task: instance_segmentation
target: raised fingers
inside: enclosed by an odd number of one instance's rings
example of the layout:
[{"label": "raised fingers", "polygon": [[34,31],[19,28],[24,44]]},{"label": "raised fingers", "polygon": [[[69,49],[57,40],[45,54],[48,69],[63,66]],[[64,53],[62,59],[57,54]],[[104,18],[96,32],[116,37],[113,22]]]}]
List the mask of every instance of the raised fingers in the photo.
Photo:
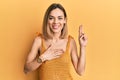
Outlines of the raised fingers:
[{"label": "raised fingers", "polygon": [[83,31],[83,26],[81,24],[79,27],[79,36],[80,36],[85,33]]},{"label": "raised fingers", "polygon": [[83,40],[87,40],[87,36],[84,34],[82,35],[81,35],[80,39]]}]

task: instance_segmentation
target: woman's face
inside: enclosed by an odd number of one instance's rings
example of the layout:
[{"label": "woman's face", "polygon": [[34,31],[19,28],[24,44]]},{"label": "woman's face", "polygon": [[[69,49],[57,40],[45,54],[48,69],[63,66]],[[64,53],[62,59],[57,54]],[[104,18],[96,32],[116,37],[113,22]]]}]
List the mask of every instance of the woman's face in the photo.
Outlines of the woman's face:
[{"label": "woman's face", "polygon": [[63,28],[65,23],[66,23],[66,19],[65,19],[63,11],[58,8],[57,8],[53,10],[52,10],[49,15],[48,20],[48,26],[53,33],[60,33]]}]

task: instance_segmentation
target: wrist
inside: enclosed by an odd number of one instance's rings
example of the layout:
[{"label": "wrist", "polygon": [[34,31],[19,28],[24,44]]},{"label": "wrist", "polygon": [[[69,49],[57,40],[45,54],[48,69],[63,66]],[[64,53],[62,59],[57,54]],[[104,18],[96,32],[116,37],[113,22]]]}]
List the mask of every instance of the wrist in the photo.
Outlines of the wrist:
[{"label": "wrist", "polygon": [[42,63],[45,62],[45,59],[42,55],[38,57],[37,61],[38,63]]},{"label": "wrist", "polygon": [[46,60],[44,56],[42,55],[38,57],[41,58],[42,62],[45,62]]},{"label": "wrist", "polygon": [[82,45],[80,45],[80,48],[86,48],[86,46]]}]

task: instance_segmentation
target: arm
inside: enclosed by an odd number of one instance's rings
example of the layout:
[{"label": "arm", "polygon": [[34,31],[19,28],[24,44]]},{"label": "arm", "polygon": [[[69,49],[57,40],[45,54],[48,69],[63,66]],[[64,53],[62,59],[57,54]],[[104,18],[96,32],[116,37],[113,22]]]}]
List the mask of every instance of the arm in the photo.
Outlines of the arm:
[{"label": "arm", "polygon": [[31,50],[28,55],[24,68],[24,72],[27,73],[31,71],[35,70],[43,63],[38,63],[37,60],[38,50],[40,49],[41,43],[41,38],[40,37],[36,37],[33,43]]},{"label": "arm", "polygon": [[[41,44],[41,38],[39,37],[37,37],[34,41],[32,48],[27,58],[27,60],[24,68],[24,72],[26,73],[37,69],[42,63],[43,62],[49,60],[56,59],[54,58],[59,58],[60,56],[61,55],[62,55],[64,51],[61,49],[52,49],[53,46],[51,45],[43,52],[45,53],[41,53],[43,54],[38,57],[37,56],[39,48],[40,50]],[[43,61],[39,63],[38,58],[42,60]]]},{"label": "arm", "polygon": [[[87,42],[87,36],[86,38],[85,34],[81,33],[83,34],[79,33],[80,34],[79,37],[80,51],[79,55],[80,54],[79,56],[78,56],[76,43],[74,39],[71,40],[71,47],[70,51],[71,49],[70,53],[71,51],[71,56],[74,67],[76,71],[79,75],[83,75],[83,74],[85,70],[86,57],[85,54],[85,49]],[[82,30],[81,29],[83,28],[80,27],[80,33]]]}]

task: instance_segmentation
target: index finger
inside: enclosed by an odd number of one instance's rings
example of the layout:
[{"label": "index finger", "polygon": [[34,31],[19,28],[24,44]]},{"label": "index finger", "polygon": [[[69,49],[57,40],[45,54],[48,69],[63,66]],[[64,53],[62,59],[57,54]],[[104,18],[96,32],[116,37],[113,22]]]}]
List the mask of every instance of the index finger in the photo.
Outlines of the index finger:
[{"label": "index finger", "polygon": [[79,34],[82,35],[83,31],[83,26],[81,24],[79,27]]}]

